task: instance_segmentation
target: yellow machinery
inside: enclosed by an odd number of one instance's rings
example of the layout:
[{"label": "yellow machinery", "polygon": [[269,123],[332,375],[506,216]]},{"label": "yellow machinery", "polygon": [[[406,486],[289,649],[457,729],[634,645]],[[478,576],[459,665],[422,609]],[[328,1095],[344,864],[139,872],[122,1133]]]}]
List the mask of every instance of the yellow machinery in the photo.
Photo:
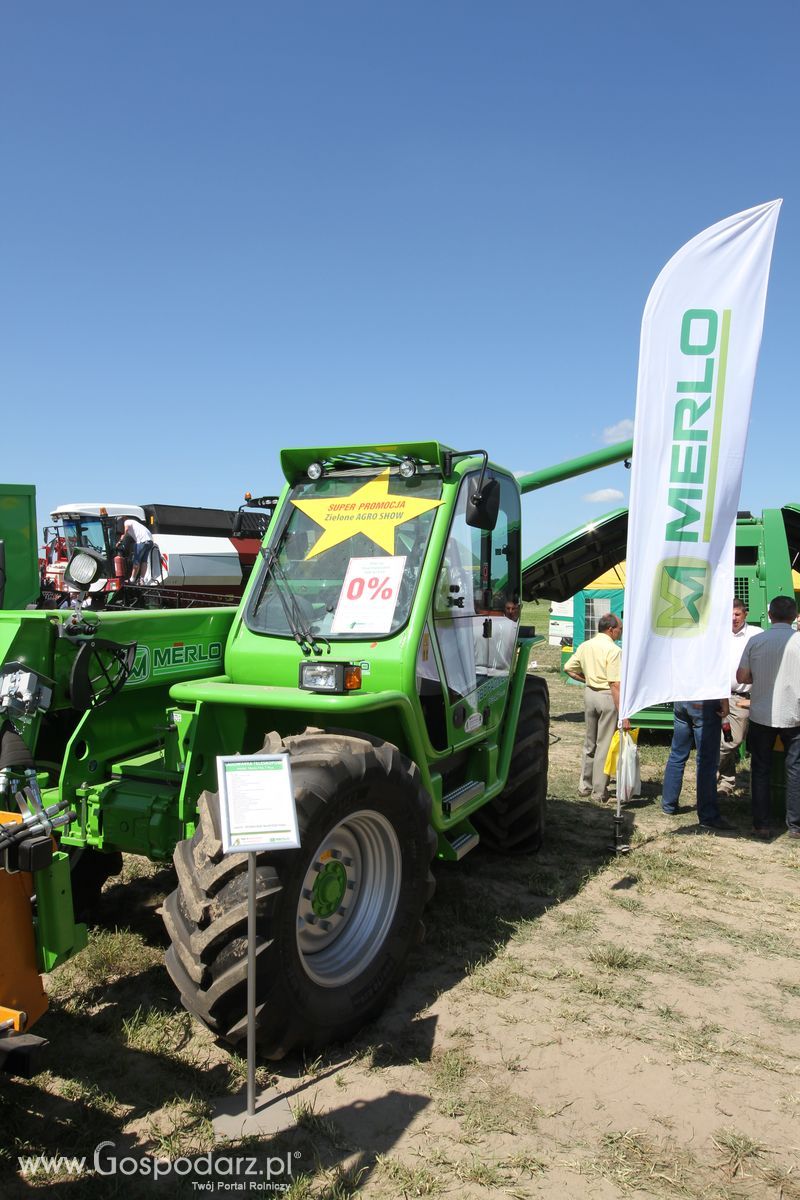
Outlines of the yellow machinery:
[{"label": "yellow machinery", "polygon": [[[0,958],[0,1028],[7,1029],[9,1020],[15,1033],[26,1032],[47,1009],[47,1001],[39,973],[32,919],[33,875],[26,871],[17,871],[12,874],[0,867],[0,927],[3,931],[3,952]],[[0,811],[0,824],[22,823],[21,815]]]},{"label": "yellow machinery", "polygon": [[62,803],[43,808],[35,771],[29,768],[18,771],[0,769],[0,1069],[19,1075],[32,1075],[37,1052],[46,1044],[45,1040],[29,1032],[49,1007],[40,972],[47,972],[86,943],[86,928],[74,923],[68,857],[57,850],[51,831],[75,816]]},{"label": "yellow machinery", "polygon": [[[0,864],[0,928],[2,932],[2,952],[0,956],[0,1066],[7,1065],[22,1074],[26,1073],[25,1066],[31,1061],[31,1051],[43,1044],[41,1039],[28,1037],[29,1031],[46,1010],[48,1003],[40,975],[32,915],[33,877],[30,872],[19,870],[10,872]],[[22,814],[0,811],[0,825],[22,825]]]}]

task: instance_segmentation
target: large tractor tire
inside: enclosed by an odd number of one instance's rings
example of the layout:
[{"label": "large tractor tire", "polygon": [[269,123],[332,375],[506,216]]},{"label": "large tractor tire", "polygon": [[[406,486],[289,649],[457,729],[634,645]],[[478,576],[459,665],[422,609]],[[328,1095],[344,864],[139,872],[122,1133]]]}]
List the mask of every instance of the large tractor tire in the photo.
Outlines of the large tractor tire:
[{"label": "large tractor tire", "polygon": [[501,794],[475,813],[471,819],[485,847],[492,851],[505,854],[523,854],[535,852],[542,844],[545,822],[549,740],[549,695],[546,682],[541,677],[528,675],[525,682],[514,747],[506,786]]},{"label": "large tractor tire", "polygon": [[[403,971],[410,951],[422,935],[421,913],[435,886],[429,867],[437,844],[430,822],[430,799],[421,784],[418,769],[392,745],[365,736],[309,730],[281,741],[276,733],[266,738],[263,753],[289,752],[301,843],[299,850],[258,853],[257,874],[257,1023],[259,1051],[276,1060],[298,1045],[314,1049],[348,1037],[380,1010]],[[164,901],[164,919],[171,942],[165,962],[185,1006],[222,1039],[236,1045],[246,1036],[247,855],[222,855],[218,794],[206,792],[201,796],[199,825],[192,839],[178,844],[174,856],[179,886]]]}]

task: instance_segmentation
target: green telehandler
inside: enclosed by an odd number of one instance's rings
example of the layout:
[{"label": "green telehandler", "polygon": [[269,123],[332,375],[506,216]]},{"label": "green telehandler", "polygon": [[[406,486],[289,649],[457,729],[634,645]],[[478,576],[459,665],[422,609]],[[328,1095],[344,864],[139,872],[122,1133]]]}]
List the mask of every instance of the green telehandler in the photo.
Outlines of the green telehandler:
[{"label": "green telehandler", "polygon": [[[521,478],[490,463],[486,451],[453,451],[436,441],[382,446],[294,449],[280,455],[286,484],[240,607],[168,612],[71,612],[0,613],[0,699],[7,698],[0,767],[11,773],[37,768],[42,811],[62,813],[58,856],[70,856],[80,912],[90,912],[103,882],[125,851],[175,863],[177,886],[164,903],[168,970],[186,1006],[219,1037],[236,1045],[246,1034],[246,854],[223,854],[216,759],[226,755],[286,754],[290,764],[301,842],[299,850],[260,852],[257,862],[257,1019],[260,1052],[277,1059],[296,1046],[317,1047],[348,1036],[382,1007],[420,934],[423,910],[434,890],[432,859],[458,860],[480,842],[498,853],[530,853],[542,843],[546,799],[549,707],[546,682],[527,671],[536,635],[521,625],[521,494],[631,456],[630,441]],[[62,903],[60,927],[40,932],[40,959],[57,962],[78,944],[68,904]],[[75,552],[67,569],[76,588],[90,589],[98,565],[84,548]]]}]

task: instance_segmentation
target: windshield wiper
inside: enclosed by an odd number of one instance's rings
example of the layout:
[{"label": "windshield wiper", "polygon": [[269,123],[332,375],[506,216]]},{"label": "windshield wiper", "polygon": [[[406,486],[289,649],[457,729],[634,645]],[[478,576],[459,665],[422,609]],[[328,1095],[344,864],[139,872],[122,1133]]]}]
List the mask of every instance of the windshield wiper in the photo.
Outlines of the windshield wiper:
[{"label": "windshield wiper", "polygon": [[[261,553],[265,560],[265,572],[264,583],[254,609],[256,611],[267,588],[271,571],[276,591],[291,633],[305,655],[312,653],[316,656],[321,656],[323,651],[314,635],[305,624],[289,581],[278,560],[277,546],[267,550],[262,548]],[[330,642],[323,638],[329,652],[331,652]],[[286,591],[282,585],[286,586]]]}]

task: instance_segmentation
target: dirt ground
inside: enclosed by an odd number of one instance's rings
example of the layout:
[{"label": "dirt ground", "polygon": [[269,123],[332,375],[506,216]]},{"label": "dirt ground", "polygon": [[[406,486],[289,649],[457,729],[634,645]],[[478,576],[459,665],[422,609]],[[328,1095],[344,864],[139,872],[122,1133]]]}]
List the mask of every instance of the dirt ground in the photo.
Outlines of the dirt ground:
[{"label": "dirt ground", "polygon": [[742,795],[723,810],[743,835],[716,837],[698,833],[689,778],[678,817],[664,817],[657,802],[667,743],[650,738],[641,747],[644,796],[626,810],[631,853],[612,853],[612,811],[576,796],[582,725],[582,690],[558,677],[558,650],[540,647],[538,668],[551,686],[552,725],[547,842],[540,855],[507,861],[478,850],[456,865],[439,864],[425,942],[415,953],[405,981],[383,1016],[353,1041],[316,1059],[261,1065],[260,1084],[273,1083],[291,1104],[296,1126],[282,1136],[237,1147],[268,1173],[250,1181],[223,1174],[167,1175],[157,1182],[138,1175],[20,1169],[19,1155],[92,1155],[99,1142],[110,1141],[117,1156],[140,1154],[201,1164],[204,1154],[229,1155],[232,1147],[216,1143],[208,1119],[212,1100],[241,1086],[245,1065],[217,1046],[179,1007],[162,964],[164,937],[157,911],[172,875],[132,859],[124,883],[107,886],[103,916],[85,953],[51,977],[52,1008],[37,1030],[50,1038],[48,1069],[30,1081],[0,1081],[0,1195],[11,1198],[43,1190],[66,1196],[190,1196],[202,1190],[270,1192],[264,1180],[289,1187],[289,1197],[550,1197],[800,1197],[800,940],[798,936],[800,848],[781,836],[766,844],[748,839],[747,772],[741,774]]}]

